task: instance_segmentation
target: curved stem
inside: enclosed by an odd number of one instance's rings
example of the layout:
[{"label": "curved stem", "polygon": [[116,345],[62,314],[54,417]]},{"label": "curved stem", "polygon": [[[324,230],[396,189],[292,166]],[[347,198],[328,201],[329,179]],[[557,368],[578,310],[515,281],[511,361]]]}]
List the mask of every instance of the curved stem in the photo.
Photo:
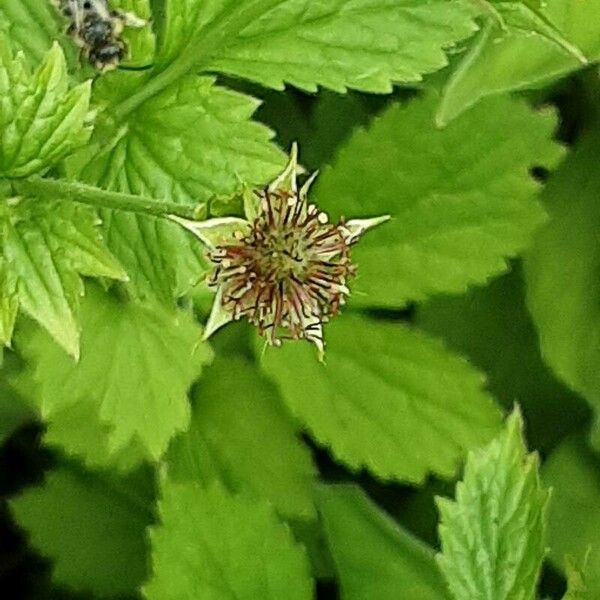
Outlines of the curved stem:
[{"label": "curved stem", "polygon": [[188,219],[195,219],[202,218],[206,210],[206,204],[188,205],[175,203],[124,193],[105,190],[79,182],[57,179],[48,179],[37,176],[33,176],[25,179],[11,180],[12,187],[17,193],[49,200],[68,200],[101,208],[115,209],[162,217],[173,215]]},{"label": "curved stem", "polygon": [[117,123],[122,122],[130,113],[147,100],[155,95],[193,70],[200,71],[208,68],[216,50],[258,18],[279,4],[282,0],[243,0],[232,11],[225,11],[206,28],[203,35],[189,43],[173,61],[162,70],[158,71],[139,91],[113,107],[110,112]]}]

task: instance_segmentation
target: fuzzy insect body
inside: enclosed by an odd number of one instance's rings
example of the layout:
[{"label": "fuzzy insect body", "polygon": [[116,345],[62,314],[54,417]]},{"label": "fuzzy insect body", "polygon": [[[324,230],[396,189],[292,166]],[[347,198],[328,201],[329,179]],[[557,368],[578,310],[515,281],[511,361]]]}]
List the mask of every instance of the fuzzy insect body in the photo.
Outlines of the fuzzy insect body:
[{"label": "fuzzy insect body", "polygon": [[145,22],[131,14],[110,9],[106,0],[52,0],[53,3],[70,22],[67,32],[81,49],[82,53],[95,68],[101,71],[107,71],[116,68],[121,60],[127,55],[127,45],[121,37],[124,27],[143,27]]}]

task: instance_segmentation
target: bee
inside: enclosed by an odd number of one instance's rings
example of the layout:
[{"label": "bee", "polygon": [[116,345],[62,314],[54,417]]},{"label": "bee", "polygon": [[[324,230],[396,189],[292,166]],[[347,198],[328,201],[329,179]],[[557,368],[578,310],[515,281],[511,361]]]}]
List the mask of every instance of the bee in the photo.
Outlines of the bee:
[{"label": "bee", "polygon": [[98,70],[103,72],[115,69],[123,58],[127,55],[128,48],[126,42],[120,37],[125,27],[141,28],[147,23],[134,15],[117,10],[110,10],[107,0],[51,0],[58,9],[70,22],[67,31],[91,65]]}]

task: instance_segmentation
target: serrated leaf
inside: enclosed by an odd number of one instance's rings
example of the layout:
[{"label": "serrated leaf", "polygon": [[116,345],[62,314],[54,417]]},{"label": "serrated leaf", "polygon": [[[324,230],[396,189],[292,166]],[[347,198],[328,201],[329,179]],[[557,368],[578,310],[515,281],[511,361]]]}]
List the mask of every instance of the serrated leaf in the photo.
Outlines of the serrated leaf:
[{"label": "serrated leaf", "polygon": [[[173,14],[167,16],[171,26],[162,54],[171,57],[178,49],[189,52],[197,39],[206,54],[198,57],[205,69],[250,79],[268,87],[282,90],[286,82],[308,91],[315,91],[319,85],[341,92],[351,88],[372,92],[391,92],[393,82],[409,82],[421,80],[423,74],[435,71],[446,65],[445,49],[470,36],[477,29],[473,21],[474,10],[468,2],[435,0],[425,3],[419,0],[333,0],[307,3],[303,0],[278,0],[260,3],[249,0],[214,0],[208,3],[187,0],[169,3]],[[215,35],[215,31],[227,31],[227,36]]]},{"label": "serrated leaf", "polygon": [[358,487],[349,485],[338,485],[318,488],[317,501],[341,583],[341,599],[346,600],[397,600],[401,598],[420,598],[430,600],[444,600],[448,598],[445,587],[434,558],[434,551],[401,527],[374,505]]},{"label": "serrated leaf", "polygon": [[590,451],[581,439],[570,438],[557,447],[544,464],[542,473],[545,483],[552,487],[552,498],[548,513],[548,539],[551,552],[549,558],[558,569],[564,569],[565,565],[564,556],[569,555],[582,562],[587,557],[585,569],[585,585],[588,595],[576,596],[572,598],[596,598],[600,596],[600,548],[598,544],[598,532],[600,528],[600,462],[596,454]]},{"label": "serrated leaf", "polygon": [[[597,275],[600,264],[600,241],[598,237],[598,227],[600,223],[600,176],[598,172],[598,153],[600,149],[597,129],[584,139],[550,181],[541,197],[552,219],[537,235],[532,249],[526,256],[526,276],[529,308],[538,329],[543,356],[559,377],[586,398],[596,410],[600,409],[600,377],[598,369],[600,358],[600,311],[598,301],[600,297],[600,284]],[[596,424],[593,434],[595,444],[600,448],[600,429]]]},{"label": "serrated leaf", "polygon": [[127,276],[121,267],[102,244],[96,227],[98,219],[90,208],[68,202],[43,202],[31,199],[22,199],[5,204],[0,215],[2,257],[6,278],[3,282],[2,320],[4,324],[4,342],[9,343],[16,300],[20,308],[42,325],[67,352],[76,357],[79,353],[79,330],[78,315],[80,298],[84,292],[81,275],[111,278],[125,280]]},{"label": "serrated leaf", "polygon": [[44,556],[52,559],[54,580],[59,584],[80,590],[92,591],[103,596],[127,595],[133,593],[146,577],[148,571],[145,529],[153,520],[153,490],[147,472],[138,472],[125,478],[106,472],[85,470],[75,463],[65,463],[49,473],[42,486],[25,490],[21,495],[11,500],[10,505],[17,522],[27,532],[31,545]]},{"label": "serrated leaf", "polygon": [[438,562],[455,600],[532,600],[545,552],[545,527],[544,514],[549,494],[540,481],[537,455],[527,453],[523,438],[523,424],[520,412],[516,409],[507,421],[505,430],[485,448],[469,453],[463,478],[456,487],[456,499],[437,498],[441,519],[439,530],[443,552],[438,555]]},{"label": "serrated leaf", "polygon": [[[82,305],[82,325],[81,360],[76,364],[42,332],[34,331],[18,340],[20,349],[30,364],[39,387],[36,396],[43,417],[51,422],[57,414],[60,420],[63,411],[79,402],[92,403],[101,423],[105,423],[110,429],[107,445],[110,455],[117,455],[132,444],[141,443],[147,456],[157,460],[166,449],[171,437],[188,426],[190,415],[187,390],[211,356],[211,351],[201,340],[201,331],[189,314],[120,300],[96,289],[90,289]],[[55,431],[55,442],[67,437],[67,450],[77,442],[68,439],[65,431],[61,436]],[[101,438],[90,445],[90,453],[97,452],[97,444],[103,443]]]},{"label": "serrated leaf", "polygon": [[13,49],[22,51],[30,63],[35,65],[41,62],[54,40],[59,37],[61,26],[55,10],[50,1],[30,0],[3,0],[0,4],[0,31],[5,39],[9,40]]},{"label": "serrated leaf", "polygon": [[[110,144],[100,138],[92,139],[92,145],[70,163],[71,175],[104,188],[133,193],[170,201],[193,203],[205,202],[215,195],[232,193],[239,189],[241,180],[251,184],[262,184],[277,173],[284,161],[284,154],[271,143],[272,131],[250,119],[258,104],[254,99],[215,85],[213,78],[189,76],[144,103],[129,119],[127,127]],[[174,297],[187,291],[202,278],[206,271],[202,245],[177,224],[161,219],[119,212],[103,211],[107,244],[131,274],[131,291],[140,298],[151,297],[168,304]],[[114,73],[113,86],[109,89],[106,83],[96,96],[99,102],[111,101],[111,88],[121,94],[120,83],[128,85],[129,74]]]},{"label": "serrated leaf", "polygon": [[326,365],[321,364],[308,344],[290,343],[266,353],[262,364],[279,386],[283,398],[293,413],[320,444],[330,447],[335,457],[353,469],[367,468],[379,478],[420,483],[430,471],[446,477],[453,474],[466,448],[476,447],[490,438],[499,427],[499,413],[490,397],[482,390],[483,377],[463,359],[450,353],[436,341],[399,323],[388,324],[348,314],[327,324]]},{"label": "serrated leaf", "polygon": [[390,214],[393,218],[373,236],[366,237],[352,254],[361,271],[355,285],[354,304],[396,307],[440,292],[463,293],[469,285],[482,283],[507,269],[506,259],[517,254],[527,245],[535,228],[544,220],[544,213],[535,197],[538,186],[528,174],[533,165],[553,166],[561,154],[561,148],[551,140],[556,118],[548,111],[533,111],[522,102],[505,97],[490,99],[443,130],[436,129],[432,119],[437,97],[431,96],[410,101],[407,106],[393,105],[366,131],[358,130],[341,149],[333,166],[322,174],[314,191],[320,205],[337,215],[367,215]]},{"label": "serrated leaf", "polygon": [[58,44],[54,45],[34,74],[30,73],[23,55],[18,53],[14,59],[6,44],[2,43],[0,49],[0,175],[6,177],[22,177],[45,170],[88,141],[91,131],[87,125],[90,95],[89,81],[70,89],[64,55]]},{"label": "serrated leaf", "polygon": [[[539,87],[582,66],[581,60],[548,38],[525,28],[510,27],[504,30],[498,23],[489,22],[472,42],[470,47],[456,67],[446,86],[437,116],[439,123],[448,123],[462,112],[486,96],[524,88]],[[590,62],[600,59],[600,40],[597,24],[600,19],[600,0],[575,1],[571,0],[546,0],[538,12],[571,44],[581,50]]]},{"label": "serrated leaf", "polygon": [[213,481],[220,481],[234,492],[245,490],[270,501],[280,514],[288,518],[312,518],[314,514],[312,493],[315,471],[309,451],[298,438],[294,425],[274,387],[257,369],[242,359],[231,358],[218,361],[206,371],[194,390],[191,428],[173,441],[167,456],[168,474],[175,481],[209,484]]},{"label": "serrated leaf", "polygon": [[159,504],[161,524],[150,530],[152,549],[153,577],[143,588],[147,600],[217,600],[229,598],[240,600],[307,600],[313,597],[308,564],[303,551],[294,541],[288,528],[277,520],[272,508],[267,504],[240,496],[232,496],[216,484],[204,489],[197,485],[175,484],[165,479],[162,486],[162,497]]},{"label": "serrated leaf", "polygon": [[[511,272],[495,280],[485,287],[472,290],[464,296],[434,298],[417,308],[414,323],[430,334],[444,340],[451,349],[464,355],[488,376],[491,393],[508,409],[518,400],[528,426],[528,439],[533,447],[544,450],[552,448],[566,435],[587,418],[587,407],[584,401],[555,379],[550,369],[544,362],[540,352],[538,336],[526,306],[522,269],[515,263]],[[565,411],[569,412],[570,418],[565,420]]]}]

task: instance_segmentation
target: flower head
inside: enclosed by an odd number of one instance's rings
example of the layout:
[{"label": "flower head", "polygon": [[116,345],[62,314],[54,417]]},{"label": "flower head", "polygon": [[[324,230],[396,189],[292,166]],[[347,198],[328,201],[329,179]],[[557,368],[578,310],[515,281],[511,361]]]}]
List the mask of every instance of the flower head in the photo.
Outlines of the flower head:
[{"label": "flower head", "polygon": [[297,183],[297,150],[294,144],[288,165],[278,178],[264,189],[248,190],[244,193],[245,220],[231,217],[198,222],[174,218],[198,236],[207,245],[209,258],[215,266],[207,282],[217,290],[214,305],[206,327],[205,338],[230,320],[246,319],[258,328],[259,333],[272,345],[279,346],[284,339],[304,339],[315,344],[322,356],[324,351],[323,324],[339,312],[349,294],[348,282],[356,274],[356,267],[351,260],[351,248],[367,229],[385,221],[388,217],[330,223],[327,214],[308,201],[308,191],[316,173],[298,190]]}]

